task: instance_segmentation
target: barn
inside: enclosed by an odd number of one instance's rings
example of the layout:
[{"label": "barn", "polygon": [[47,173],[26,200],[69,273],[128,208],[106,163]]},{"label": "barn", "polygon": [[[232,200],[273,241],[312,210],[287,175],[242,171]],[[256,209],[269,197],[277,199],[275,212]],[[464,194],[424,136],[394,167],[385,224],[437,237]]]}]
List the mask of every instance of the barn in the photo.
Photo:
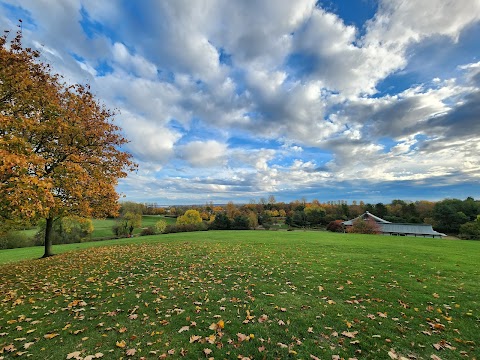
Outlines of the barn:
[{"label": "barn", "polygon": [[426,224],[400,223],[393,223],[376,216],[372,214],[367,211],[363,214],[353,219],[343,222],[344,227],[352,226],[355,220],[361,218],[365,220],[375,221],[379,227],[382,234],[392,236],[409,236],[420,237],[441,238],[447,235],[433,230],[432,225]]}]

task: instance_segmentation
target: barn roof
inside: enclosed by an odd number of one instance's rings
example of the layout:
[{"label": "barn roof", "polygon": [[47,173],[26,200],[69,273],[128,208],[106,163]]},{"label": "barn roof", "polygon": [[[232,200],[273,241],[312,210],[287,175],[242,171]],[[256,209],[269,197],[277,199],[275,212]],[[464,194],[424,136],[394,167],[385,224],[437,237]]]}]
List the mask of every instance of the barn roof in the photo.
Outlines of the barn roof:
[{"label": "barn roof", "polygon": [[341,223],[346,226],[351,226],[355,220],[360,218],[365,219],[370,218],[374,220],[379,226],[383,234],[398,234],[415,235],[419,235],[426,236],[424,235],[439,236],[446,236],[446,234],[440,233],[432,229],[432,225],[426,224],[399,223],[393,223],[376,216],[372,214],[367,211],[363,214],[353,219]]},{"label": "barn roof", "polygon": [[379,224],[380,227],[383,233],[405,234],[420,235],[429,235],[446,236],[446,234],[440,233],[432,229],[432,225],[426,224],[420,224],[398,223],[390,223],[388,224]]},{"label": "barn roof", "polygon": [[365,213],[353,219],[343,222],[343,225],[348,225],[346,226],[353,225],[353,224],[354,221],[360,218],[365,219],[370,217],[371,218],[376,222],[380,224],[383,223],[383,224],[392,223],[388,221],[374,215],[366,211]]}]

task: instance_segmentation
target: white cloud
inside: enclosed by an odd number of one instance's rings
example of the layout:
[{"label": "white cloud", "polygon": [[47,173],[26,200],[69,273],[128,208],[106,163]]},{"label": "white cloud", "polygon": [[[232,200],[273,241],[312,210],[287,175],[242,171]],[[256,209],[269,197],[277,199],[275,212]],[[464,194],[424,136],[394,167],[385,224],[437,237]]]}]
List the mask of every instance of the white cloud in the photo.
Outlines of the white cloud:
[{"label": "white cloud", "polygon": [[227,149],[227,145],[214,140],[210,140],[208,141],[193,141],[180,147],[179,152],[181,157],[195,167],[213,167],[225,165],[225,157]]},{"label": "white cloud", "polygon": [[124,44],[118,42],[113,45],[112,49],[113,61],[125,68],[126,72],[131,72],[139,77],[150,79],[155,79],[157,75],[157,67],[152,63],[148,61],[144,58],[138,55],[132,55],[129,51]]},{"label": "white cloud", "polygon": [[[480,80],[480,66],[476,54],[449,69],[450,79],[442,73],[431,73],[429,83],[402,84],[403,91],[386,95],[376,93],[380,83],[393,74],[407,82],[409,58],[424,40],[441,37],[446,45],[462,40],[462,33],[477,25],[480,18],[480,2],[468,0],[448,1],[380,0],[377,14],[361,30],[344,22],[341,17],[315,6],[315,0],[244,1],[228,2],[219,0],[136,3],[134,11],[113,3],[90,0],[54,2],[30,0],[8,0],[10,4],[27,9],[37,27],[25,27],[25,43],[43,49],[43,58],[69,82],[91,83],[93,91],[108,107],[121,109],[117,121],[131,141],[128,147],[142,167],[138,174],[122,183],[136,194],[184,199],[216,192],[229,196],[322,186],[349,179],[375,181],[426,181],[461,173],[468,180],[479,178],[478,145],[478,112]],[[318,156],[331,152],[331,159],[315,159],[315,148],[323,150]],[[0,25],[11,26],[12,20],[0,13]],[[90,34],[83,32],[82,21],[90,21]],[[247,144],[239,144],[237,137],[247,139]]]},{"label": "white cloud", "polygon": [[157,164],[161,165],[166,163],[174,154],[174,144],[181,138],[180,134],[167,128],[160,124],[158,124],[124,110],[121,115],[117,117],[125,135],[131,142],[126,146],[138,159],[144,162]]},{"label": "white cloud", "polygon": [[457,41],[460,33],[466,26],[480,19],[480,2],[468,0],[445,1],[441,0],[425,1],[381,0],[379,10],[373,20],[368,24],[366,42],[370,42],[381,43],[388,47],[400,47],[412,42],[417,42],[429,36],[436,35],[443,35],[451,37],[455,41]]}]

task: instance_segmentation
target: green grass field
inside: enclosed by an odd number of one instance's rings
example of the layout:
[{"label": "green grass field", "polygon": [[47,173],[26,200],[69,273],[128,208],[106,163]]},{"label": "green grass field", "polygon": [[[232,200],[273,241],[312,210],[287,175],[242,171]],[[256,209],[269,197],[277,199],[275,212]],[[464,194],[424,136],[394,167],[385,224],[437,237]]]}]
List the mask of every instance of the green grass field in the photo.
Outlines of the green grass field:
[{"label": "green grass field", "polygon": [[[112,237],[114,236],[112,228],[115,224],[115,219],[92,219],[94,230],[91,235],[92,239],[105,238]],[[157,215],[143,215],[142,218],[142,223],[141,227],[134,230],[134,234],[139,234],[143,228],[156,225],[154,224],[160,220],[160,219],[164,220],[169,224],[175,224],[176,220],[175,218],[166,217]],[[29,237],[33,238],[38,231],[38,227],[26,230],[20,230],[19,232]]]},{"label": "green grass field", "polygon": [[30,260],[41,255],[41,247],[0,251],[0,359],[30,356],[34,359],[99,358],[184,358],[327,359],[343,358],[374,359],[408,358],[417,359],[479,359],[480,309],[478,287],[480,280],[480,242],[295,231],[209,231],[55,246],[54,251],[61,254],[50,258]]},{"label": "green grass field", "polygon": [[[92,234],[92,239],[101,238],[111,237],[114,235],[112,229],[115,224],[115,219],[93,219],[92,222],[93,222],[94,230]],[[177,219],[156,215],[143,215],[142,218],[142,222],[141,227],[134,230],[134,234],[139,234],[143,228],[153,226],[160,220],[165,220],[169,224],[175,223]]]}]

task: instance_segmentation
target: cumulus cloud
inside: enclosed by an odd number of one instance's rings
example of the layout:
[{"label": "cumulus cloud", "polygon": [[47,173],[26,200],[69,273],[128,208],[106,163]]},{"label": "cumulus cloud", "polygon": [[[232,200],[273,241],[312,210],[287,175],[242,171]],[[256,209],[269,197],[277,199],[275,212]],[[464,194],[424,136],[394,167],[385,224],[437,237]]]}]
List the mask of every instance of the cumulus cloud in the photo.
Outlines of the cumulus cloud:
[{"label": "cumulus cloud", "polygon": [[174,150],[174,144],[180,139],[181,135],[177,132],[158,124],[124,110],[118,120],[126,136],[130,141],[127,147],[135,157],[144,162],[155,163],[159,165],[163,165],[173,156]]},{"label": "cumulus cloud", "polygon": [[155,65],[144,58],[138,55],[132,55],[123,43],[114,43],[112,49],[113,61],[124,67],[126,72],[132,73],[139,77],[150,79],[154,79],[157,75],[157,69]]},{"label": "cumulus cloud", "polygon": [[210,140],[208,141],[193,141],[185,145],[182,145],[179,149],[180,157],[191,164],[192,166],[199,167],[210,167],[221,166],[224,162],[227,149],[227,145],[214,140]]},{"label": "cumulus cloud", "polygon": [[[409,64],[416,50],[429,39],[441,38],[444,51],[454,51],[448,46],[462,41],[462,34],[476,29],[480,21],[480,2],[467,0],[447,1],[380,0],[374,16],[360,29],[345,22],[340,14],[332,13],[313,0],[246,1],[228,2],[218,0],[161,2],[150,0],[130,5],[90,0],[71,0],[63,2],[46,2],[30,0],[3,0],[15,10],[28,15],[24,30],[25,44],[41,50],[43,58],[70,83],[90,83],[94,92],[108,107],[121,110],[116,120],[131,141],[127,146],[141,166],[139,172],[121,181],[121,187],[134,198],[163,197],[178,201],[213,199],[248,198],[281,191],[299,193],[305,189],[321,189],[354,180],[358,183],[390,181],[450,183],[454,174],[461,174],[467,181],[478,181],[480,165],[478,158],[480,98],[480,66],[474,54],[447,69],[450,79],[441,71],[430,69],[428,82],[409,73]],[[0,13],[0,25],[6,29],[15,25],[14,15]],[[399,79],[399,90],[382,92],[382,83]]]}]

